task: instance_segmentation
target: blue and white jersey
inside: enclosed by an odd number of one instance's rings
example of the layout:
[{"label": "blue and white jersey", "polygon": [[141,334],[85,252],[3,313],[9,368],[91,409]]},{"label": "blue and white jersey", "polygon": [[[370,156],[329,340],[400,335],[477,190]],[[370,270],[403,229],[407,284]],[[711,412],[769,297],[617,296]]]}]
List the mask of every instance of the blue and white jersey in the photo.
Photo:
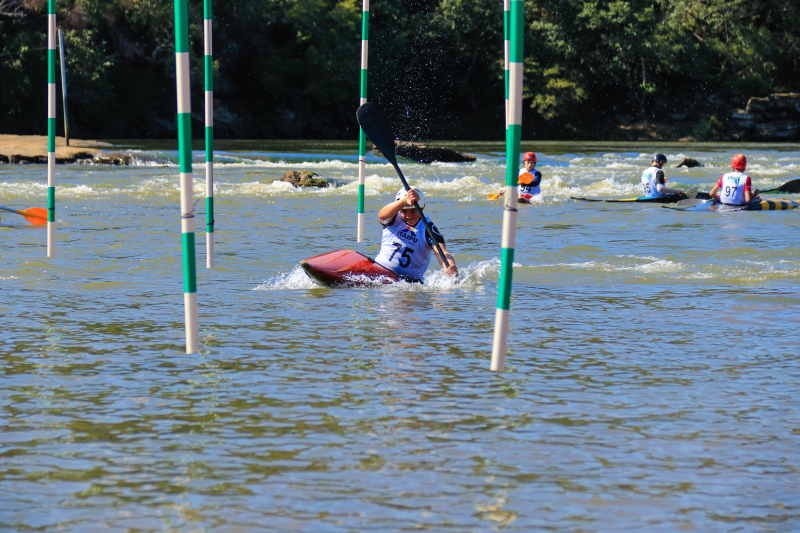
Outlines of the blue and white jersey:
[{"label": "blue and white jersey", "polygon": [[641,181],[643,192],[645,197],[655,197],[662,196],[662,193],[658,189],[658,184],[666,185],[666,179],[663,171],[656,167],[650,167],[644,171],[641,176]]},{"label": "blue and white jersey", "polygon": [[[433,242],[427,232],[422,219],[412,228],[405,223],[400,215],[396,214],[389,224],[385,224],[382,233],[381,250],[376,258],[375,262],[399,275],[412,280],[419,280],[425,273],[429,265],[433,248]],[[432,222],[426,217],[434,232],[434,236],[438,242],[445,243],[444,238]]]},{"label": "blue and white jersey", "polygon": [[720,202],[724,204],[737,205],[742,205],[746,204],[745,195],[745,191],[752,193],[751,177],[743,173],[734,171],[725,174],[720,177],[717,183],[719,189]]},{"label": "blue and white jersey", "polygon": [[523,176],[523,174],[531,174],[533,177],[533,182],[526,184],[518,181],[518,197],[521,199],[530,200],[533,196],[541,193],[540,185],[542,179],[542,175],[540,171],[535,169],[531,172],[529,172],[524,168],[519,171],[519,176]]}]

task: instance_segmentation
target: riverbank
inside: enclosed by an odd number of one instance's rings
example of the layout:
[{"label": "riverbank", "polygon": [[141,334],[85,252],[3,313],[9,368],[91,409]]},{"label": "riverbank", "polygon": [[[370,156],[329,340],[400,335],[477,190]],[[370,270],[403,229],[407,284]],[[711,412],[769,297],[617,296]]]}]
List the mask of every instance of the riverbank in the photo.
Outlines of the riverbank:
[{"label": "riverbank", "polygon": [[[104,164],[126,164],[126,154],[112,152],[113,144],[92,140],[70,139],[70,146],[66,146],[64,137],[56,137],[56,164],[74,163],[82,161]],[[32,163],[47,164],[48,142],[48,137],[40,135],[12,135],[0,134],[0,164],[27,164]]]}]

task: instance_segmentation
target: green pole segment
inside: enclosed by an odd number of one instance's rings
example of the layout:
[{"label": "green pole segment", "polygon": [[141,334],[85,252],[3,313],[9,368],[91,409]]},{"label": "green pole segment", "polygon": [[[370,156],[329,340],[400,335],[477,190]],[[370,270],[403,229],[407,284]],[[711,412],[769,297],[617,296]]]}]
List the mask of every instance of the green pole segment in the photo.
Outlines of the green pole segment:
[{"label": "green pole segment", "polygon": [[[360,128],[359,141],[359,175],[358,198],[357,243],[363,242],[364,238],[365,212],[365,184],[366,162],[366,135]],[[362,44],[361,65],[360,106],[367,102],[368,53],[369,2],[369,0],[363,0],[362,23]]]},{"label": "green pole segment", "polygon": [[510,13],[510,0],[503,0],[504,8],[504,61],[505,77],[504,81],[505,91],[505,110],[506,118],[505,122],[506,128],[508,128],[509,98],[509,56],[510,50],[509,35]]},{"label": "green pole segment", "polygon": [[186,349],[187,354],[196,353],[199,349],[198,320],[196,284],[195,245],[195,225],[193,193],[191,119],[189,42],[188,33],[188,0],[174,0],[175,20],[177,113],[178,136],[180,160],[180,190],[183,257]]},{"label": "green pole segment", "polygon": [[517,210],[517,182],[519,170],[519,158],[521,138],[522,107],[524,2],[520,0],[511,0],[509,23],[510,36],[509,59],[509,113],[507,114],[506,147],[507,166],[506,173],[506,192],[504,196],[504,213],[501,252],[501,269],[498,290],[498,295],[491,366],[491,371],[500,371],[504,370],[512,285],[513,264],[515,249]]},{"label": "green pole segment", "polygon": [[214,254],[214,192],[213,159],[213,69],[212,46],[212,7],[211,0],[204,0],[204,54],[205,76],[205,135],[206,157],[205,165],[206,181],[206,238],[207,268],[213,268],[215,259]]},{"label": "green pole segment", "polygon": [[47,94],[48,146],[47,167],[48,195],[47,249],[47,257],[54,257],[55,221],[55,166],[56,162],[55,151],[56,121],[56,0],[48,0],[48,7],[48,79]]}]

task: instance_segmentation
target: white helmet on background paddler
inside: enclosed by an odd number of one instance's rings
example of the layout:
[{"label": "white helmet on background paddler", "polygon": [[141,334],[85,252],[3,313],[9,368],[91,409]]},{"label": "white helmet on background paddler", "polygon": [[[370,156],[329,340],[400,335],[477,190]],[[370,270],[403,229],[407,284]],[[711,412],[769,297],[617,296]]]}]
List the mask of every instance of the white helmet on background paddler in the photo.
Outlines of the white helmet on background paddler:
[{"label": "white helmet on background paddler", "polygon": [[[424,209],[425,205],[425,197],[422,191],[416,188],[412,188],[417,194],[419,198],[417,202],[420,208]],[[396,201],[406,198],[408,192],[404,189],[400,189],[396,195],[395,200]],[[414,206],[406,206],[401,209],[414,209]]]}]

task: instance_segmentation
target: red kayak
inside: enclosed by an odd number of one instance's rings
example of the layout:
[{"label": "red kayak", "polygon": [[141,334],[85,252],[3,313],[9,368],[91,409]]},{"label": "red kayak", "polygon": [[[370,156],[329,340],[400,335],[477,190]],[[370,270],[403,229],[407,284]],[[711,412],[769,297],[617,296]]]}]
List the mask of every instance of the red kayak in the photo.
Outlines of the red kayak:
[{"label": "red kayak", "polygon": [[371,285],[377,282],[388,284],[399,281],[401,277],[380,265],[375,263],[373,259],[352,250],[339,250],[300,261],[300,265],[310,278],[324,286],[348,286]]}]

